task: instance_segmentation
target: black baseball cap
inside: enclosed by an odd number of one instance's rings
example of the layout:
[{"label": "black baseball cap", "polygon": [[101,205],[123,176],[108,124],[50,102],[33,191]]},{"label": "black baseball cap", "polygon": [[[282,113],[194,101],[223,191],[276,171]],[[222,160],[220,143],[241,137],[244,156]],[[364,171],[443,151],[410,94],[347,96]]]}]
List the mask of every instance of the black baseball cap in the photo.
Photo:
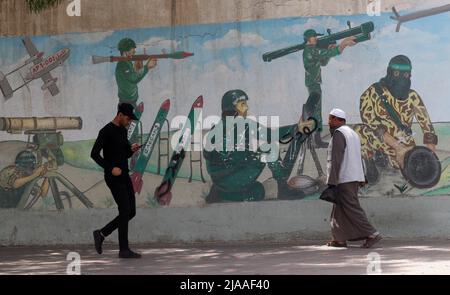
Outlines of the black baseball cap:
[{"label": "black baseball cap", "polygon": [[138,120],[134,113],[134,108],[131,104],[125,103],[120,103],[118,106],[118,112],[122,113],[123,115],[127,116],[133,120]]}]

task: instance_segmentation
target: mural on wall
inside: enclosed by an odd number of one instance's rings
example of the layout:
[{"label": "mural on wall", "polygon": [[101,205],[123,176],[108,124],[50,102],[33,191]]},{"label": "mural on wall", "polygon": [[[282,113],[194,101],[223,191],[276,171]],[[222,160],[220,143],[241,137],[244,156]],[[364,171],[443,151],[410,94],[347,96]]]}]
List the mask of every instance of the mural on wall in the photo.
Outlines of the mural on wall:
[{"label": "mural on wall", "polygon": [[[303,51],[303,62],[305,73],[305,85],[309,94],[316,93],[318,97],[318,101],[313,104],[307,100],[305,105],[310,105],[311,109],[308,115],[318,120],[318,129],[315,135],[315,145],[320,148],[327,148],[329,144],[322,141],[320,134],[321,134],[323,122],[322,117],[322,87],[321,89],[322,79],[321,68],[327,65],[332,57],[342,54],[346,47],[354,45],[358,43],[370,40],[371,36],[370,33],[374,31],[374,26],[373,22],[368,22],[352,29],[349,20],[347,23],[349,27],[347,30],[331,34],[331,29],[327,29],[328,36],[318,38],[316,37],[325,35],[318,33],[313,29],[308,29],[303,33],[304,43],[275,51],[266,53],[262,56],[264,61],[269,62],[277,58],[299,51]],[[343,39],[343,40],[337,47],[337,41]]]},{"label": "mural on wall", "polygon": [[[360,135],[368,185],[360,191],[363,197],[395,197],[447,195],[450,191],[450,132],[449,101],[446,97],[450,91],[449,75],[450,63],[445,57],[450,53],[450,41],[446,29],[450,16],[445,13],[423,18],[406,13],[391,18],[391,13],[372,18],[366,15],[274,19],[234,23],[122,30],[113,32],[73,34],[24,38],[24,48],[21,38],[0,38],[0,69],[8,75],[1,75],[0,83],[4,99],[0,103],[0,207],[27,209],[108,208],[116,205],[103,179],[103,171],[90,158],[90,151],[100,128],[113,118],[120,102],[132,103],[138,120],[129,125],[128,136],[130,142],[142,144],[142,149],[130,161],[131,173],[139,207],[180,206],[201,206],[207,203],[276,200],[317,199],[325,181],[326,147],[330,137],[324,116],[335,106],[347,111],[348,122]],[[46,59],[36,48],[57,53]],[[42,77],[45,88],[29,82]],[[394,20],[404,23],[397,33]],[[277,119],[263,121],[262,117]],[[223,149],[209,149],[209,145]]]},{"label": "mural on wall", "polygon": [[[249,107],[247,103],[250,99],[244,91],[237,89],[226,92],[222,99],[222,112],[221,119],[208,134],[208,142],[214,143],[214,148],[204,151],[207,170],[212,180],[212,186],[206,198],[207,203],[226,201],[258,201],[266,199],[266,190],[263,184],[258,180],[266,166],[270,171],[272,178],[276,183],[277,194],[276,198],[282,200],[303,198],[305,194],[302,188],[293,188],[288,181],[301,147],[308,138],[318,127],[318,120],[311,118],[305,121],[301,120],[298,124],[281,128],[277,132],[282,133],[285,140],[287,134],[291,137],[286,143],[289,147],[283,158],[276,150],[275,158],[265,161],[261,160],[270,152],[274,153],[274,149],[261,147],[252,149],[250,145],[254,142],[263,141],[269,144],[277,141],[278,137],[274,138],[274,132],[263,125],[248,118]],[[232,147],[227,148],[231,137]],[[239,125],[246,126],[239,132]],[[250,128],[251,124],[256,128]]]},{"label": "mural on wall", "polygon": [[[20,117],[22,118],[0,118],[0,130],[10,133],[23,133],[28,136],[28,140],[25,144],[13,142],[4,142],[2,145],[4,154],[9,150],[18,151],[13,164],[3,168],[0,172],[0,208],[7,208],[30,209],[41,199],[46,199],[50,192],[56,209],[70,208],[72,204],[72,199],[76,198],[87,208],[93,207],[92,202],[64,176],[58,172],[59,167],[64,165],[64,155],[61,148],[65,142],[61,130],[81,130],[82,120],[78,117],[65,117],[31,118]],[[61,186],[65,189],[60,190]]]},{"label": "mural on wall", "polygon": [[[68,48],[64,48],[44,59],[43,57],[44,53],[43,52],[39,52],[29,37],[25,37],[22,41],[30,57],[19,67],[6,74],[0,73],[0,89],[3,95],[6,100],[10,99],[16,91],[28,85],[32,81],[40,78],[45,83],[40,87],[44,91],[48,89],[52,96],[56,96],[60,91],[56,85],[57,78],[52,78],[51,71],[59,66],[63,65],[64,61],[68,59],[70,55],[70,51]],[[13,89],[8,81],[8,76],[13,74],[26,67],[32,63],[34,64],[25,75],[25,77],[21,75],[23,83],[16,88]]]},{"label": "mural on wall", "polygon": [[395,15],[390,17],[398,22],[396,29],[396,32],[399,32],[401,27],[402,23],[422,18],[432,16],[437,14],[444,13],[450,11],[450,4],[445,5],[415,12],[410,14],[402,15],[399,14],[394,6],[392,10]]}]

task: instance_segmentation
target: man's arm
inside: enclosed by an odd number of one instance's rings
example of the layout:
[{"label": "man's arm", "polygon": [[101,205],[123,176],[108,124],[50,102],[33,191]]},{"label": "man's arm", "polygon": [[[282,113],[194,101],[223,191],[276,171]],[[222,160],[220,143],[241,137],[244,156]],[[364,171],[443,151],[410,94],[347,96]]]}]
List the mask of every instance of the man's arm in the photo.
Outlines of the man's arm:
[{"label": "man's arm", "polygon": [[119,65],[119,70],[124,79],[132,83],[136,84],[138,83],[145,77],[149,70],[148,67],[145,67],[139,71],[136,71],[133,66],[128,66],[130,65],[126,63],[122,63],[123,64]]},{"label": "man's arm", "polygon": [[434,150],[438,142],[438,137],[437,137],[429,115],[425,106],[422,100],[419,95],[413,91],[412,96],[414,104],[414,110],[415,116],[424,134],[423,143],[427,145],[430,149]]},{"label": "man's arm", "polygon": [[21,187],[39,177],[40,177],[44,176],[47,171],[47,166],[44,164],[35,169],[32,174],[26,177],[18,178],[13,182],[13,188],[16,189],[20,188]]},{"label": "man's arm", "polygon": [[134,153],[132,145],[128,142],[127,157],[128,158],[132,157]]},{"label": "man's arm", "polygon": [[322,66],[324,66],[328,63],[329,59],[340,54],[339,48],[337,47],[328,49],[314,48],[316,49],[312,51],[312,57],[315,59],[320,60]]},{"label": "man's arm", "polygon": [[111,172],[113,168],[113,166],[109,163],[100,155],[100,151],[103,149],[105,141],[105,136],[103,128],[99,133],[99,134],[91,151],[91,158],[100,166],[106,171]]},{"label": "man's arm", "polygon": [[338,185],[339,181],[339,174],[341,166],[344,156],[345,149],[346,147],[346,143],[344,135],[339,131],[335,131],[332,138],[331,165],[331,169],[330,174],[328,180],[328,185]]},{"label": "man's arm", "polygon": [[383,133],[387,132],[387,128],[383,125],[381,121],[375,112],[376,106],[376,100],[380,99],[378,94],[376,92],[374,86],[371,86],[363,93],[360,99],[360,114],[362,123],[370,128],[375,136],[377,136],[383,142]]}]

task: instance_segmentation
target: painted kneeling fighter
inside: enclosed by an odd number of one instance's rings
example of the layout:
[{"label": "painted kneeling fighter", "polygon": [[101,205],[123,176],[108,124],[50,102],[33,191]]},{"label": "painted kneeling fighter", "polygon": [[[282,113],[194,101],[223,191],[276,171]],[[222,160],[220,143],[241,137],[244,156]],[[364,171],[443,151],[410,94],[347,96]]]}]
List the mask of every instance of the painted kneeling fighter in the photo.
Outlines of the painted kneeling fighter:
[{"label": "painted kneeling fighter", "polygon": [[[274,150],[266,151],[251,148],[251,143],[264,141],[271,144],[271,135],[274,131],[248,118],[248,96],[243,90],[231,90],[224,94],[222,101],[222,119],[211,131],[208,135],[208,141],[216,147],[222,147],[204,151],[207,170],[213,181],[213,185],[206,199],[207,202],[234,201],[257,201],[265,199],[265,188],[258,180],[263,170],[267,165],[278,185],[278,199],[297,199],[305,197],[300,191],[292,189],[286,184],[294,163],[287,163],[280,159],[278,149],[271,161],[266,159],[269,152],[274,153]],[[316,122],[312,119],[286,128],[281,128],[280,134],[286,134],[288,130],[297,130],[303,142],[307,137],[304,133],[312,133],[316,127]],[[240,134],[239,126],[245,126]],[[227,148],[229,142],[233,142],[231,148]],[[296,161],[296,155],[291,161]],[[249,126],[256,126],[252,130]]]}]

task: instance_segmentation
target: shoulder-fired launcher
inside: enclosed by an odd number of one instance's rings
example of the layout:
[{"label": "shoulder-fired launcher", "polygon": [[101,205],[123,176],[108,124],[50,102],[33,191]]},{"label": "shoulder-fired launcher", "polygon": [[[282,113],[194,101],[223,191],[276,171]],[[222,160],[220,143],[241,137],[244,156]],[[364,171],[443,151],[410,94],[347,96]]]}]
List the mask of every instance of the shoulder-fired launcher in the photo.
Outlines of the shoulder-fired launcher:
[{"label": "shoulder-fired launcher", "polygon": [[195,55],[193,53],[181,51],[171,53],[167,54],[147,55],[135,55],[131,57],[119,56],[92,56],[92,60],[93,64],[96,64],[108,62],[131,61],[143,61],[147,60],[151,58],[158,59],[184,59]]},{"label": "shoulder-fired launcher", "polygon": [[[346,38],[354,36],[355,38],[355,42],[358,43],[366,41],[371,39],[370,33],[374,31],[374,22],[368,22],[364,23],[359,26],[351,28],[350,23],[351,22],[347,22],[349,29],[339,32],[332,34],[330,29],[327,29],[328,35],[323,37],[318,38],[317,47],[326,49],[331,45],[337,44],[337,41]],[[273,60],[295,52],[303,50],[306,45],[306,41],[304,43],[288,47],[274,51],[263,54],[263,58],[264,62],[269,62]]]}]

